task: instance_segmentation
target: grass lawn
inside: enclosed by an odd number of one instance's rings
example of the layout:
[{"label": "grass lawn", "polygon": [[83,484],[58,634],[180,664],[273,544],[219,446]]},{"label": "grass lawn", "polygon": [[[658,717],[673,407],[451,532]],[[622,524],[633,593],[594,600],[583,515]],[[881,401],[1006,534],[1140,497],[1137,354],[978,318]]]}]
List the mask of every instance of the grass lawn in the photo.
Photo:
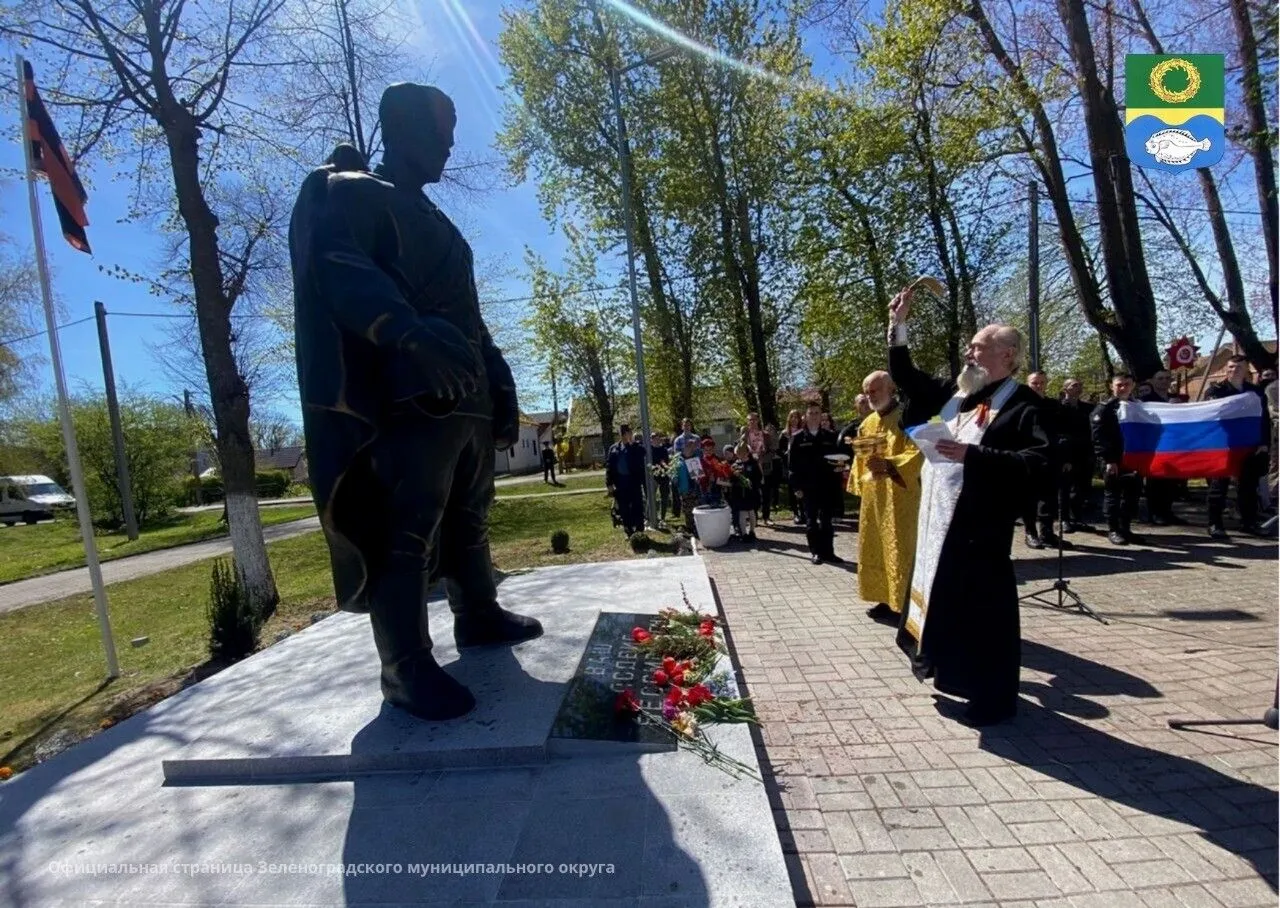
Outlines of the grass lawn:
[{"label": "grass lawn", "polygon": [[605,482],[603,476],[577,476],[571,475],[563,478],[556,476],[561,485],[557,488],[544,483],[540,479],[536,481],[504,484],[496,486],[496,496],[501,497],[516,495],[545,494],[549,493],[590,489],[599,489],[603,497],[605,493]]},{"label": "grass lawn", "polygon": [[[102,727],[102,723],[117,721],[208,674],[206,605],[210,580],[210,561],[205,561],[108,587],[108,593],[122,676],[103,687],[104,660],[91,595],[77,596],[0,615],[0,763],[17,771]],[[498,502],[490,513],[495,566],[506,571],[538,566],[632,557],[620,530],[612,528],[607,498],[584,495]],[[306,627],[312,615],[334,610],[327,550],[320,532],[273,543],[268,547],[281,599],[277,613],[262,630],[264,645],[273,642],[278,632]],[[570,554],[559,556],[550,553],[549,535],[559,528],[570,533]],[[128,641],[141,635],[151,638],[146,646],[131,649]],[[666,534],[652,534],[655,539],[667,541]]]},{"label": "grass lawn", "polygon": [[[20,524],[10,527],[0,526],[0,584],[83,566],[85,559],[78,524],[74,515],[31,526]],[[177,514],[143,529],[136,541],[130,542],[123,531],[96,534],[99,559],[105,561],[155,550],[178,546],[226,535],[226,529],[220,524],[221,510]],[[261,507],[262,524],[267,526],[304,518],[315,514],[314,506]]]}]

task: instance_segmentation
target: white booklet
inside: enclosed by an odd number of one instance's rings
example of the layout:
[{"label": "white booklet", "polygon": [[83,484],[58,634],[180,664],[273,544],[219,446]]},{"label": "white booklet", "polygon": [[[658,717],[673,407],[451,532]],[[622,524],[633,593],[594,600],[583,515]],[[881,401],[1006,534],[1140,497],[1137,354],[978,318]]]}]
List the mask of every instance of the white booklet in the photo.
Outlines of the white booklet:
[{"label": "white booklet", "polygon": [[908,430],[908,434],[929,463],[955,463],[941,454],[937,451],[937,442],[944,440],[955,440],[950,428],[944,421],[926,423]]}]

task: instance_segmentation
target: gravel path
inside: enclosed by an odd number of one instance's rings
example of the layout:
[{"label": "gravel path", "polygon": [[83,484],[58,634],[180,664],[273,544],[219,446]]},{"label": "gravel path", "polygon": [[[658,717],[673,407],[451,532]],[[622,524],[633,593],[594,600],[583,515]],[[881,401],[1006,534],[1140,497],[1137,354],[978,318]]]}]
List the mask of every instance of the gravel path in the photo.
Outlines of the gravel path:
[{"label": "gravel path", "polygon": [[[102,573],[105,585],[133,579],[230,553],[232,544],[227,536],[195,543],[102,562]],[[0,586],[0,614],[20,609],[27,606],[88,592],[92,589],[87,568],[76,568]],[[319,530],[318,516],[263,528],[266,542],[279,541]],[[501,496],[503,500],[509,500],[591,494],[603,494],[603,489],[583,489]],[[540,474],[535,477],[517,477],[497,484],[510,485],[542,480]],[[597,475],[593,473],[574,473],[573,477]]]},{"label": "gravel path", "polygon": [[[226,554],[232,550],[229,536],[186,545],[164,549],[103,562],[101,566],[104,583],[109,585]],[[10,612],[27,606],[92,591],[87,566],[20,581],[0,586],[0,613]],[[318,516],[262,528],[266,542],[278,541],[319,530]]]}]

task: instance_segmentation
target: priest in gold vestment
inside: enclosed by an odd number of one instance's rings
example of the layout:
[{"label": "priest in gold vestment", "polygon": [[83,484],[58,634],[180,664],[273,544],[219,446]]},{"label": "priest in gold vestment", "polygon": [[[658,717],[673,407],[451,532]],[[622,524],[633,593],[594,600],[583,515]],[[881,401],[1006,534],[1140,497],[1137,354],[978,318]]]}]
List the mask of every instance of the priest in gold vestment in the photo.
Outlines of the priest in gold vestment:
[{"label": "priest in gold vestment", "polygon": [[860,598],[877,604],[867,614],[875,621],[897,627],[904,608],[914,562],[918,513],[921,496],[921,454],[902,426],[902,409],[895,396],[896,388],[887,371],[876,371],[867,376],[862,386],[874,411],[862,421],[854,444],[855,456],[848,489],[861,498],[858,569]]}]

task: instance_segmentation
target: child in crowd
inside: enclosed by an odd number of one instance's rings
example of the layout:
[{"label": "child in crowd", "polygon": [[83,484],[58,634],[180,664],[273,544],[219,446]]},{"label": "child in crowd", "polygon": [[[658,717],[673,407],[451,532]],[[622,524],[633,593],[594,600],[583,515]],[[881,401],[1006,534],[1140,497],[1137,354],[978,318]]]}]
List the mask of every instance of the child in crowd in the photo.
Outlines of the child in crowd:
[{"label": "child in crowd", "polygon": [[697,442],[690,439],[685,442],[684,447],[679,456],[674,481],[675,491],[681,502],[681,512],[684,518],[685,528],[690,536],[696,537],[697,533],[692,510],[700,504],[702,472]]},{"label": "child in crowd", "polygon": [[709,435],[702,438],[702,456],[701,460],[702,472],[701,482],[702,497],[701,504],[705,506],[721,506],[724,502],[724,494],[728,486],[731,470],[728,464],[716,454],[716,441]]},{"label": "child in crowd", "polygon": [[755,542],[756,511],[759,506],[763,479],[759,462],[745,442],[739,444],[736,450],[735,470],[736,474],[731,490],[730,503],[734,509],[733,522],[735,533],[744,541]]}]

